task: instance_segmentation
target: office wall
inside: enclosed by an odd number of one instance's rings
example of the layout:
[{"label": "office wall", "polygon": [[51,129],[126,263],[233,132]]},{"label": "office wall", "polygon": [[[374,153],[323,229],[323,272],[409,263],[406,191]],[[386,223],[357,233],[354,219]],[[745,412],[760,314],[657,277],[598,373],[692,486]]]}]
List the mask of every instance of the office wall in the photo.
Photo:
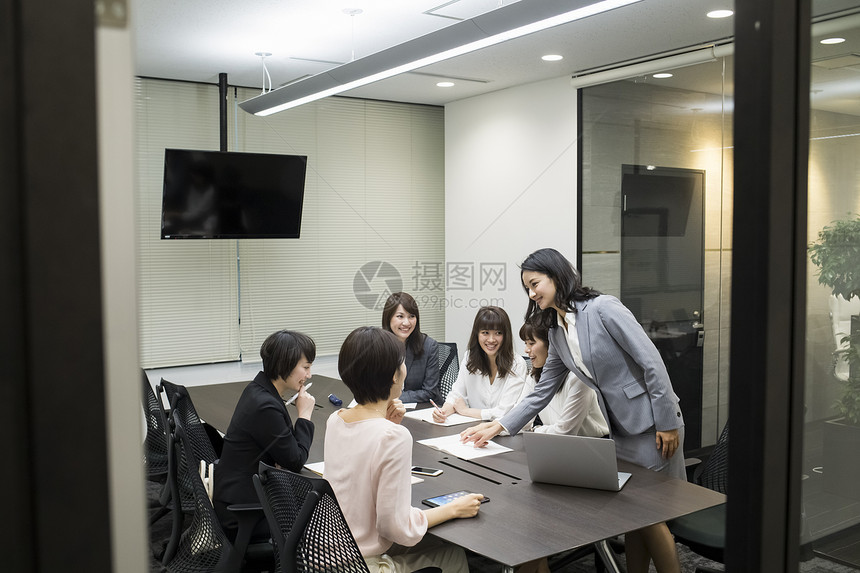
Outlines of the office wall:
[{"label": "office wall", "polygon": [[[487,303],[503,307],[510,315],[514,332],[519,330],[527,303],[520,281],[518,265],[530,252],[543,247],[553,246],[574,261],[576,256],[576,96],[566,76],[493,93],[449,104],[445,110],[445,250],[447,291],[444,302],[446,322],[445,340],[457,342],[461,358],[477,308]],[[515,336],[515,349],[523,351],[522,342]]]},{"label": "office wall", "polygon": [[[334,97],[262,118],[245,113],[234,104],[259,93],[249,89],[229,90],[228,135],[229,151],[308,155],[308,164],[300,239],[159,240],[164,148],[218,149],[218,93],[217,86],[138,78],[137,110],[138,206],[141,300],[141,356],[145,368],[236,360],[259,361],[259,347],[266,336],[281,328],[300,330],[316,338],[318,357],[335,355],[347,334],[358,325],[380,325],[381,306],[390,291],[405,290],[418,295],[422,330],[440,340],[444,334],[444,311],[431,303],[444,293],[432,270],[444,265],[444,198],[443,109],[439,107]],[[418,294],[413,287],[420,282],[424,288]]]},{"label": "office wall", "polygon": [[142,470],[143,447],[140,374],[137,336],[135,226],[134,211],[133,68],[132,39],[128,29],[98,26],[96,30],[96,60],[98,84],[99,189],[103,333],[105,362],[106,444],[108,451],[113,570],[134,573],[148,571],[148,552],[144,478]]}]

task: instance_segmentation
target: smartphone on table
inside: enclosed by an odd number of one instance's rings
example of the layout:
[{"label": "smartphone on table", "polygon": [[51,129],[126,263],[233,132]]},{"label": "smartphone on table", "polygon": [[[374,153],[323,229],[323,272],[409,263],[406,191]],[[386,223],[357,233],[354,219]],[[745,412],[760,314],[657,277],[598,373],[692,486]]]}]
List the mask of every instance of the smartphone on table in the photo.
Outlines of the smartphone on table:
[{"label": "smartphone on table", "polygon": [[440,469],[418,466],[412,466],[411,473],[417,475],[421,475],[435,477],[441,475],[444,470]]}]

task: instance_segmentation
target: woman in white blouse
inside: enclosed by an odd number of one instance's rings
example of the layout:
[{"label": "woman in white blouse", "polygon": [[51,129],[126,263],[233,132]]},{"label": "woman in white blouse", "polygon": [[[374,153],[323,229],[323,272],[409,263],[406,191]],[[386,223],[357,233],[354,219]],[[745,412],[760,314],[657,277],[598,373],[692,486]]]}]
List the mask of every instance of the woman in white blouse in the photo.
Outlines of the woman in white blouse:
[{"label": "woman in white blouse", "polygon": [[473,517],[478,513],[483,495],[470,494],[438,507],[423,510],[412,506],[411,477],[412,437],[408,430],[400,424],[406,410],[399,399],[407,373],[404,346],[395,335],[380,328],[360,327],[348,335],[341,348],[338,361],[340,377],[353,394],[357,404],[354,408],[335,411],[327,421],[324,449],[325,454],[324,475],[334,490],[346,520],[371,573],[408,572],[427,567],[438,567],[447,573],[468,573],[468,564],[464,550],[455,545],[424,537],[428,528],[451,519]]},{"label": "woman in white blouse", "polygon": [[483,420],[495,420],[505,415],[519,400],[526,383],[527,367],[522,357],[514,354],[512,330],[509,318],[504,309],[494,306],[486,306],[479,309],[474,320],[467,351],[460,366],[458,377],[441,407],[434,410],[433,417],[438,422],[443,422],[454,412],[466,416]]},{"label": "woman in white blouse", "polygon": [[[560,386],[547,406],[538,414],[542,424],[533,428],[536,433],[567,434],[595,437],[609,436],[609,429],[600,409],[595,391],[584,384],[572,371]],[[526,353],[531,360],[532,365],[531,376],[535,383],[539,383],[542,369],[547,360],[549,347],[548,328],[528,320],[520,329],[519,334],[525,345]],[[530,392],[532,388],[526,387],[525,392]]]}]

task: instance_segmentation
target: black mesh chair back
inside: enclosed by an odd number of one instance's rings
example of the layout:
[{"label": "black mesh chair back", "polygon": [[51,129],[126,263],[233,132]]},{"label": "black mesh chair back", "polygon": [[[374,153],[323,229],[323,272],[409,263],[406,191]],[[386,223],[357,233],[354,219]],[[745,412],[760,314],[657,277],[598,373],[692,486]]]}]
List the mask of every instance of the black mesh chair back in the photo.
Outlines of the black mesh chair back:
[{"label": "black mesh chair back", "polygon": [[440,386],[439,390],[442,400],[444,401],[457,378],[459,371],[459,361],[457,347],[456,343],[448,342],[440,342],[438,346],[438,357],[440,372]]},{"label": "black mesh chair back", "polygon": [[726,495],[727,491],[728,463],[728,448],[729,426],[727,421],[715,446],[709,457],[702,467],[696,469],[693,475],[693,482]]},{"label": "black mesh chair back", "polygon": [[162,378],[160,384],[168,398],[172,414],[180,419],[190,442],[194,456],[198,461],[203,460],[207,463],[214,463],[219,457],[212,442],[211,438],[197,412],[186,387],[172,383]]},{"label": "black mesh chair back", "polygon": [[[162,563],[169,573],[204,572],[225,572],[232,547],[219,522],[199,474],[199,465],[191,462],[193,446],[184,426],[182,417],[177,417],[172,420],[172,455],[178,462],[178,466],[184,474],[182,481],[190,488],[190,504],[193,508],[190,525],[182,532],[178,540],[172,539],[165,551]],[[175,477],[172,487],[175,496],[185,497],[187,492],[181,491],[179,475]]]},{"label": "black mesh chair back", "polygon": [[147,479],[161,481],[166,477],[168,469],[168,437],[166,415],[161,404],[156,396],[145,372],[142,371],[143,391],[142,397],[147,431],[146,438],[144,442],[144,463]]},{"label": "black mesh chair back", "polygon": [[277,555],[277,571],[288,573],[368,573],[368,569],[340,508],[334,493],[327,481],[321,478],[314,478],[271,467],[261,462],[258,474],[254,476],[254,483],[270,526]]}]

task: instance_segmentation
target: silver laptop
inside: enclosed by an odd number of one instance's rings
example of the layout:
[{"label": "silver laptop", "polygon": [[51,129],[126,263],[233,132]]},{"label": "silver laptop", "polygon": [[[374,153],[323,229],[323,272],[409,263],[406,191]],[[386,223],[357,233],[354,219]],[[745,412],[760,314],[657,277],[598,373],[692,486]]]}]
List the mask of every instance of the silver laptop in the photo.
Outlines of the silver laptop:
[{"label": "silver laptop", "polygon": [[580,436],[525,432],[523,436],[531,481],[536,482],[614,491],[620,491],[632,474],[618,471],[614,441],[607,438],[596,438]]}]

